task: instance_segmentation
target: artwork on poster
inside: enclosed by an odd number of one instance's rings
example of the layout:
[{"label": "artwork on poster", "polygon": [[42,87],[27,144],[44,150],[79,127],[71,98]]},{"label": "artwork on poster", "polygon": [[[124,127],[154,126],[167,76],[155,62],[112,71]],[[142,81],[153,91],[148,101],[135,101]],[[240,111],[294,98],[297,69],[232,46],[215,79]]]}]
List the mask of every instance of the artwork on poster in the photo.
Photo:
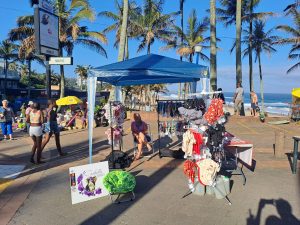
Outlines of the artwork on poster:
[{"label": "artwork on poster", "polygon": [[56,51],[59,47],[59,30],[58,32],[59,24],[59,20],[57,16],[43,10],[40,10],[40,45],[47,48],[56,49]]},{"label": "artwork on poster", "polygon": [[104,161],[106,162],[102,162],[90,164],[74,167],[69,168],[70,181],[71,193],[72,204],[76,204],[82,202],[98,198],[106,196],[109,194],[103,184],[103,179],[105,175],[109,173],[108,161]]}]

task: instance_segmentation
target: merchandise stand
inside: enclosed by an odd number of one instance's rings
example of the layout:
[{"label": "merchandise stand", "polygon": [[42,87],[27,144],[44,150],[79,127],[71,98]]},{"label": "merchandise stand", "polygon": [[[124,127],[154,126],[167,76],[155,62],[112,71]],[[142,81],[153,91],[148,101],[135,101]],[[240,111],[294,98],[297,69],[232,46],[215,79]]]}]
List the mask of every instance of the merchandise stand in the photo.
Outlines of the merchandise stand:
[{"label": "merchandise stand", "polygon": [[[115,165],[114,148],[114,139],[113,134],[114,130],[112,120],[113,122],[112,107],[116,104],[121,104],[121,102],[119,101],[111,101],[109,102],[110,118],[110,123],[111,139],[111,151],[113,162],[113,169],[115,169]],[[123,147],[122,144],[123,146],[123,135],[121,135],[121,139],[119,145],[119,150],[121,151]]]},{"label": "merchandise stand", "polygon": [[[158,109],[160,101],[161,102],[182,102],[183,104],[186,103],[186,100],[160,100],[158,99],[156,100],[157,104],[157,118],[158,140],[158,150],[160,158],[162,157],[161,154],[161,137],[159,127],[160,129],[160,123],[164,121],[161,121],[160,116],[159,109]],[[181,120],[180,121],[178,116],[176,122],[182,121]]]},{"label": "merchandise stand", "polygon": [[[209,137],[212,138],[211,130],[221,132],[222,134],[220,142],[217,146],[210,144],[214,142],[212,139],[208,143],[204,142],[204,146],[201,150],[201,155],[186,155],[185,157],[189,162],[189,163],[194,165],[194,172],[199,174],[195,177],[201,176],[200,175],[199,171],[204,171],[198,167],[198,163],[204,159],[211,161],[216,164],[216,168],[219,168],[213,177],[210,184],[202,184],[199,178],[199,182],[195,180],[189,181],[189,191],[181,198],[184,198],[192,193],[196,190],[194,185],[198,183],[198,185],[202,185],[202,190],[206,190],[210,192],[215,194],[217,198],[226,200],[229,205],[233,205],[228,197],[229,192],[229,187],[230,179],[220,175],[224,174],[237,175],[242,175],[244,179],[244,183],[245,185],[246,179],[243,173],[242,169],[237,166],[237,152],[234,156],[234,169],[229,170],[225,166],[223,169],[223,163],[227,163],[227,152],[224,145],[225,143],[225,130],[224,123],[226,122],[226,118],[223,116],[218,117],[218,119],[210,125],[207,121],[202,124],[198,125],[194,124],[194,119],[190,120],[190,118],[185,118],[181,120],[179,115],[175,115],[172,117],[177,119],[177,121],[181,121],[185,123],[184,130],[188,130],[192,129],[197,133],[203,134],[207,141]],[[158,144],[159,154],[161,158],[161,123],[166,121],[162,121],[161,117],[161,113],[164,114],[164,113],[168,114],[170,109],[173,107],[172,103],[181,102],[182,102],[184,107],[188,101],[192,101],[196,99],[195,96],[190,99],[173,100],[156,100],[157,104],[157,115],[158,137]],[[162,102],[166,103],[166,106],[159,105]],[[204,131],[199,128],[205,126]],[[187,104],[187,109],[192,109]],[[171,103],[171,105],[170,107],[167,102]],[[215,102],[219,102],[216,99]],[[221,114],[223,115],[223,109]],[[191,188],[190,184],[191,184],[193,188]],[[161,108],[166,107],[163,109]]]}]

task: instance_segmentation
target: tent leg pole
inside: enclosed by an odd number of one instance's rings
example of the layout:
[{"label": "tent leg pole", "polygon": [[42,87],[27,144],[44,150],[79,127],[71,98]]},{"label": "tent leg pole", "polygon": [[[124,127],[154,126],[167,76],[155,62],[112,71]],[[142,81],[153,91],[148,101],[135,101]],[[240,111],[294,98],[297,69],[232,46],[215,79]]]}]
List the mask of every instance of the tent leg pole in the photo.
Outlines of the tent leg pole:
[{"label": "tent leg pole", "polygon": [[113,165],[113,169],[115,169],[115,164],[114,153],[114,149],[113,140],[114,142],[113,138],[113,134],[112,119],[112,102],[110,102],[110,121],[111,137],[111,145],[112,157]]}]

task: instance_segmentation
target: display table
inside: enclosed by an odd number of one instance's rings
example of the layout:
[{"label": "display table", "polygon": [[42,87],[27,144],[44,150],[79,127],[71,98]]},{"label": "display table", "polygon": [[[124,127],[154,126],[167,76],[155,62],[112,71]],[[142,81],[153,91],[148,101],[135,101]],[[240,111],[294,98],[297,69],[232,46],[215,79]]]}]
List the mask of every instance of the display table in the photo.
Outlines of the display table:
[{"label": "display table", "polygon": [[[247,184],[246,183],[246,177],[242,169],[243,169],[244,164],[250,167],[252,166],[253,146],[250,142],[243,140],[240,139],[228,132],[226,132],[225,135],[225,140],[224,147],[225,151],[230,152],[233,156],[234,154],[236,164],[236,168],[233,172],[232,175],[239,175],[243,176],[244,182],[243,180],[243,185]],[[238,166],[238,161],[240,161],[242,166]]]},{"label": "display table", "polygon": [[253,144],[250,143],[250,142],[243,140],[242,140],[228,132],[226,132],[225,135],[225,140],[226,140],[224,144],[225,149],[233,154],[243,163],[251,167],[252,166],[253,148]]}]

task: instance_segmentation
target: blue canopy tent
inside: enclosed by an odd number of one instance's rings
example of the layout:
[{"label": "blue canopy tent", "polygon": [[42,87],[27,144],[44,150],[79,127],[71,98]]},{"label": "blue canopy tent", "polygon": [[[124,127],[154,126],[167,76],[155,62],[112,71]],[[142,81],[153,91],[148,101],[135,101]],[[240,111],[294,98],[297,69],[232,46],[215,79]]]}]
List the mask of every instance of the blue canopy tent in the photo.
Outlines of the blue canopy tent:
[{"label": "blue canopy tent", "polygon": [[[172,83],[180,83],[191,82],[195,84],[201,79],[208,76],[208,67],[182,61],[160,55],[150,54],[123,61],[95,68],[90,70],[87,83],[88,85],[88,96],[89,118],[89,124],[93,124],[93,119],[95,102],[96,80],[109,83],[115,86],[144,85],[149,84]],[[89,141],[90,163],[92,162],[91,155],[92,157],[92,131],[93,127],[89,125]],[[196,85],[194,85],[194,93],[196,90]]]}]

